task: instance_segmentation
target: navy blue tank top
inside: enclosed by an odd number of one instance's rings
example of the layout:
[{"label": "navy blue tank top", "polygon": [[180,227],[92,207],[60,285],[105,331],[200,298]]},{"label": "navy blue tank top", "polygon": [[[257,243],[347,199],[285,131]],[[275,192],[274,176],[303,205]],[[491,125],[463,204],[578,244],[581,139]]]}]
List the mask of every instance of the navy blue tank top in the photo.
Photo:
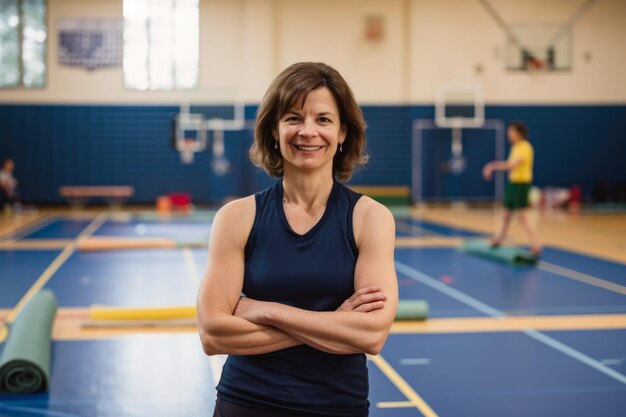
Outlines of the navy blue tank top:
[{"label": "navy blue tank top", "polygon": [[[317,311],[334,311],[354,293],[354,272],[358,253],[353,233],[352,222],[353,209],[360,196],[338,182],[334,183],[324,214],[317,224],[304,235],[297,234],[290,227],[284,212],[282,181],[256,195],[256,212],[254,223],[246,245],[243,293],[250,298],[281,303],[303,309]],[[365,354],[329,354],[305,345],[259,355],[230,355],[225,364],[217,390],[219,399],[246,406],[346,417],[368,416],[368,375]]]}]

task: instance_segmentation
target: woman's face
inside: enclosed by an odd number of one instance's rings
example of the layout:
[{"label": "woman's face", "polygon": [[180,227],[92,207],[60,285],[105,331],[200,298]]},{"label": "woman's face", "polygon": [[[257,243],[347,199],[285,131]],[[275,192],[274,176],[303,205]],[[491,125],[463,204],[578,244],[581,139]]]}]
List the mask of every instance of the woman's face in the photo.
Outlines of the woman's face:
[{"label": "woman's face", "polygon": [[522,137],[518,130],[513,126],[509,126],[507,130],[507,134],[508,140],[510,143],[514,143],[522,139]]},{"label": "woman's face", "polygon": [[309,171],[328,169],[332,170],[333,157],[338,150],[339,144],[345,140],[346,133],[341,124],[338,107],[331,92],[324,87],[311,91],[308,95],[304,105],[300,108],[301,101],[297,101],[295,106],[290,109],[280,117],[278,124],[278,130],[275,134],[279,141],[279,147],[283,158],[284,168],[289,171],[289,167]]}]

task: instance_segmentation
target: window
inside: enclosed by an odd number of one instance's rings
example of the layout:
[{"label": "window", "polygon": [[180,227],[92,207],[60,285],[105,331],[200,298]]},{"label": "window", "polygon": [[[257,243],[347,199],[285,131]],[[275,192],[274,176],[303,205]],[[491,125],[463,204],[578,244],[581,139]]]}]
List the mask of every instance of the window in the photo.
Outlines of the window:
[{"label": "window", "polygon": [[124,20],[124,81],[127,88],[145,90],[155,90],[186,89],[193,88],[198,84],[199,64],[199,9],[198,0],[124,0],[123,6]]},{"label": "window", "polygon": [[46,15],[46,0],[0,0],[0,87],[9,88],[19,87],[30,88],[41,88],[45,86],[46,74],[46,42],[47,38]]}]

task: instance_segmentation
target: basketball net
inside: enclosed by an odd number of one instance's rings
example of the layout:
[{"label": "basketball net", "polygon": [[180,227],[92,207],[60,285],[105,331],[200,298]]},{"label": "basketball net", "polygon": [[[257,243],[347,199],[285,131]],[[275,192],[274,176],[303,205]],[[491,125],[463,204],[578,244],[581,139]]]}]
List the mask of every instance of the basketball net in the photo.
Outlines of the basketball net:
[{"label": "basketball net", "polygon": [[533,73],[533,74],[546,72],[548,69],[547,61],[542,59],[536,58],[533,57],[526,60],[526,68],[529,73]]},{"label": "basketball net", "polygon": [[184,164],[192,164],[194,161],[194,155],[197,151],[197,141],[190,139],[185,139],[180,146],[178,150],[180,155],[181,161]]}]

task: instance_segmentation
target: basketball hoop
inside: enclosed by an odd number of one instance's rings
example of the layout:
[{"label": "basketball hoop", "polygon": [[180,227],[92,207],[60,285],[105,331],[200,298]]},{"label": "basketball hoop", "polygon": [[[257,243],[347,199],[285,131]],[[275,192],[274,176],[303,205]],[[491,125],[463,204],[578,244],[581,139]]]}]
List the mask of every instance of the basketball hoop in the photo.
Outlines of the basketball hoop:
[{"label": "basketball hoop", "polygon": [[547,61],[545,60],[534,57],[531,57],[526,59],[526,68],[527,72],[532,73],[538,73],[547,71],[548,69]]},{"label": "basketball hoop", "polygon": [[197,140],[193,139],[183,139],[185,140],[178,144],[177,149],[180,155],[181,161],[184,164],[192,164],[194,161],[194,155],[198,150],[198,144]]}]

